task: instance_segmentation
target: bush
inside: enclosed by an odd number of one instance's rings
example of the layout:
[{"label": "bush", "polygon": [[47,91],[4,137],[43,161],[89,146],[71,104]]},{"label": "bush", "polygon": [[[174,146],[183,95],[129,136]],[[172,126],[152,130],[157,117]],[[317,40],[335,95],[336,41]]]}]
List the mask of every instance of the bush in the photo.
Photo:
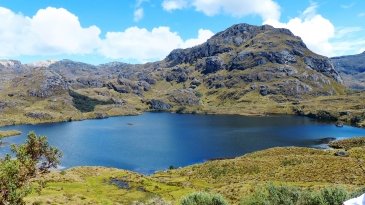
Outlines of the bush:
[{"label": "bush", "polygon": [[326,188],[319,191],[315,191],[301,190],[297,188],[293,187],[281,186],[277,186],[269,185],[262,189],[257,189],[252,196],[242,199],[240,205],[342,205],[344,201],[350,198],[348,193],[346,190],[337,187],[333,188]]},{"label": "bush", "polygon": [[171,205],[171,203],[167,202],[160,198],[155,198],[151,199],[145,202],[135,202],[131,204],[133,205]]},{"label": "bush", "polygon": [[228,204],[224,198],[220,195],[218,194],[214,194],[202,192],[196,192],[198,193],[193,193],[189,195],[182,199],[180,205],[228,205]]},{"label": "bush", "polygon": [[[8,154],[3,158],[0,158],[0,204],[13,204],[22,205],[26,203],[22,199],[29,194],[31,190],[31,182],[35,182],[34,179],[48,172],[59,164],[61,155],[60,151],[53,147],[49,146],[46,136],[37,136],[34,132],[29,133],[25,144],[19,145],[12,145],[11,147],[12,155]],[[38,180],[38,185],[37,189],[40,190],[44,187],[44,183],[40,180]]]},{"label": "bush", "polygon": [[264,205],[268,204],[273,205],[295,205],[300,197],[300,193],[299,189],[290,187],[282,186],[277,186],[269,185],[263,189],[259,189],[255,191],[254,195],[248,198],[243,200],[240,205]]},{"label": "bush", "polygon": [[70,90],[69,93],[69,94],[73,99],[73,106],[81,112],[90,112],[94,111],[95,107],[98,105],[106,105],[113,104],[113,101],[111,100],[106,101],[102,101],[95,99],[93,99],[87,96],[82,95],[74,91]]}]

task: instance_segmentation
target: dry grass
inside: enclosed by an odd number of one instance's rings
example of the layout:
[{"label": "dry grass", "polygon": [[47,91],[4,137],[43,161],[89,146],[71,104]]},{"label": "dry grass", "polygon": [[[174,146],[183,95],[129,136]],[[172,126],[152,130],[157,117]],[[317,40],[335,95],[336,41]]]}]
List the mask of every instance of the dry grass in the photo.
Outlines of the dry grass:
[{"label": "dry grass", "polygon": [[22,132],[15,130],[11,130],[1,131],[0,129],[0,139],[2,138],[14,136],[21,135],[22,133]]},{"label": "dry grass", "polygon": [[[340,186],[350,191],[357,189],[365,183],[365,174],[358,159],[365,159],[365,150],[361,148],[354,148],[349,150],[349,157],[340,157],[333,155],[337,150],[321,150],[305,148],[288,147],[286,148],[274,148],[245,155],[235,159],[211,161],[175,170],[160,172],[150,176],[145,176],[131,172],[121,170],[96,167],[84,167],[71,169],[61,173],[53,173],[47,177],[48,183],[46,187],[39,196],[35,194],[27,198],[27,202],[37,202],[44,204],[129,204],[135,201],[146,201],[152,198],[158,197],[176,204],[186,194],[197,191],[204,191],[220,193],[233,204],[238,204],[241,199],[250,195],[254,192],[256,187],[268,184],[293,186],[305,189],[316,190],[326,187]],[[121,189],[107,182],[112,178],[116,178],[128,183],[130,189]]]}]

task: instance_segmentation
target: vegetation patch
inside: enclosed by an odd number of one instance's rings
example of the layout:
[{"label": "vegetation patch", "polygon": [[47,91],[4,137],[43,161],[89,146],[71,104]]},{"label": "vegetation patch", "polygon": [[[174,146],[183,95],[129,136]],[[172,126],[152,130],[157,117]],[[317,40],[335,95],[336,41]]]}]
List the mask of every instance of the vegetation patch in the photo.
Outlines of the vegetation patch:
[{"label": "vegetation patch", "polygon": [[344,149],[348,150],[352,148],[361,147],[365,147],[365,137],[360,137],[356,138],[352,138],[348,139],[340,140],[333,141],[329,143],[329,146],[336,149]]},{"label": "vegetation patch", "polygon": [[7,130],[5,131],[0,131],[0,139],[2,138],[14,136],[21,135],[22,133],[22,132],[15,130]]},{"label": "vegetation patch", "polygon": [[107,105],[114,104],[114,102],[112,100],[104,101],[99,100],[88,97],[89,96],[82,95],[74,91],[70,90],[69,93],[70,95],[73,99],[73,103],[76,109],[77,108],[79,111],[84,112],[90,112],[94,111],[95,107],[98,105]]},{"label": "vegetation patch", "polygon": [[301,189],[297,187],[285,186],[276,186],[271,184],[264,187],[257,188],[252,195],[241,200],[240,205],[264,205],[268,204],[273,205],[342,205],[344,201],[345,201],[351,198],[351,196],[360,196],[357,191],[352,193],[341,187],[324,188],[320,190]]},{"label": "vegetation patch", "polygon": [[[234,159],[216,160],[183,168],[162,171],[148,176],[122,170],[97,167],[82,167],[70,169],[62,172],[54,172],[45,177],[46,186],[40,194],[35,192],[25,200],[30,204],[36,202],[43,204],[50,202],[57,204],[137,204],[141,205],[152,204],[157,201],[161,204],[179,204],[189,197],[187,201],[195,201],[192,199],[205,198],[206,194],[215,196],[217,194],[221,195],[223,200],[230,204],[260,204],[327,205],[335,205],[341,201],[361,195],[364,191],[363,186],[365,182],[365,170],[362,164],[365,159],[365,149],[357,147],[349,149],[347,157],[334,156],[338,150],[322,150],[306,148],[288,147],[286,148],[274,148],[252,153]],[[112,178],[115,183],[110,183]],[[202,192],[204,197],[200,196]]]}]

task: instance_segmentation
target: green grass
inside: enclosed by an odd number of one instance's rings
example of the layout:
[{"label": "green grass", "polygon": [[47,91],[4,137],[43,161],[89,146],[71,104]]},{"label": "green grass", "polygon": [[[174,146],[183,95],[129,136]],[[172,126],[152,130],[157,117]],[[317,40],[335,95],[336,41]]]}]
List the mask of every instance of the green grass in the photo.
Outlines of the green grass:
[{"label": "green grass", "polygon": [[11,130],[1,131],[0,129],[0,139],[2,138],[14,136],[21,135],[22,133],[22,132],[15,130]]},{"label": "green grass", "polygon": [[103,101],[91,98],[87,96],[83,95],[80,94],[74,91],[70,90],[69,93],[70,95],[73,99],[73,103],[74,105],[79,111],[84,112],[90,112],[94,111],[96,106],[99,105],[108,105],[113,104],[113,101],[109,100],[107,101]]},{"label": "green grass", "polygon": [[329,146],[336,149],[344,149],[348,150],[352,148],[365,147],[365,137],[359,137],[357,138],[352,138],[348,139],[340,140],[333,141],[329,143]]},{"label": "green grass", "polygon": [[[30,203],[37,201],[43,204],[129,204],[135,201],[145,202],[155,198],[161,198],[167,202],[178,204],[185,195],[195,192],[205,192],[221,194],[230,204],[239,204],[243,199],[254,195],[258,187],[265,187],[269,185],[294,187],[301,190],[315,192],[332,187],[340,187],[350,193],[359,189],[365,184],[365,175],[361,163],[365,158],[365,147],[359,147],[348,149],[349,157],[341,157],[335,156],[336,150],[321,150],[306,148],[286,147],[288,148],[274,148],[252,153],[234,159],[210,161],[202,164],[198,164],[178,169],[168,170],[148,176],[122,170],[97,167],[85,167],[75,168],[61,172],[54,172],[46,177],[47,185],[40,195],[34,193],[26,199]],[[109,183],[110,178],[115,178],[128,183],[131,189],[121,189]]]}]

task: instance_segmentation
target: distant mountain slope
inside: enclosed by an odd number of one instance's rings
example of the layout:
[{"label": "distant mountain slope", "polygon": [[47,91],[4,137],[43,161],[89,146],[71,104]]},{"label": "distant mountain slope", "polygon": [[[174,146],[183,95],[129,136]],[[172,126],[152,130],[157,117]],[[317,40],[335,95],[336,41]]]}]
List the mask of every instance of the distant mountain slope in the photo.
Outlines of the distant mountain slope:
[{"label": "distant mountain slope", "polygon": [[[237,24],[215,35],[205,43],[191,48],[174,50],[162,61],[136,65],[114,62],[95,66],[89,64],[67,60],[42,62],[33,64],[22,64],[17,61],[0,61],[0,125],[33,122],[49,122],[104,117],[114,115],[137,114],[147,110],[156,110],[192,113],[248,114],[287,113],[308,112],[298,104],[318,97],[335,96],[347,93],[342,78],[335,69],[330,59],[316,54],[309,50],[300,38],[293,35],[288,29],[278,29],[271,26],[254,26],[246,24]],[[363,111],[358,109],[350,115],[357,115]],[[349,122],[353,116],[341,116]],[[361,116],[356,122],[362,122]],[[354,96],[354,104],[358,102]],[[320,111],[314,110],[312,115]]]},{"label": "distant mountain slope", "polygon": [[302,97],[305,95],[333,95],[339,91],[334,88],[342,83],[342,79],[333,66],[331,62],[328,58],[315,54],[308,49],[300,38],[295,36],[288,29],[279,29],[269,26],[253,26],[246,24],[239,24],[231,27],[224,31],[217,34],[202,45],[187,49],[178,49],[173,51],[165,60],[168,66],[174,68],[171,72],[177,75],[190,70],[199,72],[203,82],[209,89],[220,88],[224,88],[231,89],[238,88],[247,92],[254,90],[258,91],[263,95],[282,95],[285,97]]},{"label": "distant mountain slope", "polygon": [[361,90],[365,90],[365,52],[362,53],[357,55],[343,56],[339,57],[335,57],[331,59],[333,62],[335,67],[339,72],[343,78],[346,85],[351,88],[354,89]]}]

